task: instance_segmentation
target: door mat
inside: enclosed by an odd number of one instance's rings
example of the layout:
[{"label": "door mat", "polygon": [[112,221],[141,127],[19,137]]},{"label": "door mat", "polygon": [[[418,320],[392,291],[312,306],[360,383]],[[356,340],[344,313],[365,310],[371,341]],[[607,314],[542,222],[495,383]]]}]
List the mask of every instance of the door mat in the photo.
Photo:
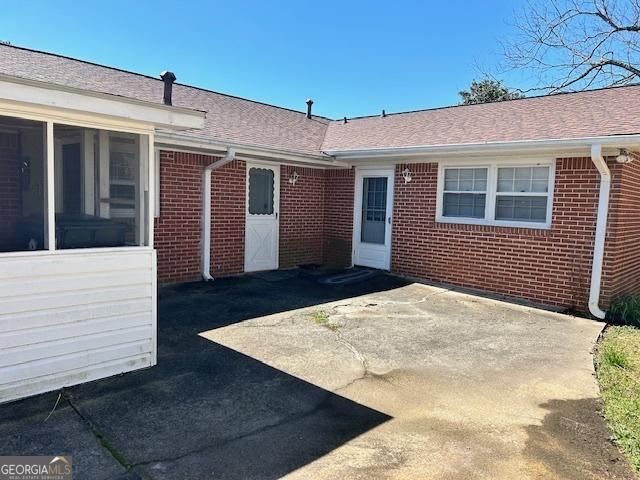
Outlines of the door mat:
[{"label": "door mat", "polygon": [[278,282],[287,280],[295,278],[299,276],[299,271],[296,269],[290,269],[288,270],[277,270],[261,272],[253,273],[251,275],[258,278],[268,282]]},{"label": "door mat", "polygon": [[348,285],[363,282],[371,279],[380,274],[379,270],[361,269],[354,269],[323,277],[318,280],[319,283],[326,285],[331,285],[335,286],[342,285]]}]

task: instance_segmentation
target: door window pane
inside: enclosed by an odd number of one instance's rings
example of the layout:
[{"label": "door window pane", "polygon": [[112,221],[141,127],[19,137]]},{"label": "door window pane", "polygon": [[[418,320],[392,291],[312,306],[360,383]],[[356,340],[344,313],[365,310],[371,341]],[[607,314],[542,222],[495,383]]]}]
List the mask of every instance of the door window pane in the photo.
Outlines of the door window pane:
[{"label": "door window pane", "polygon": [[43,123],[4,116],[0,116],[0,252],[35,250],[45,249],[45,229],[46,183],[45,179],[46,167],[45,127]]},{"label": "door window pane", "polygon": [[140,159],[140,143],[142,138],[138,135],[103,131],[72,126],[54,125],[54,145],[55,149],[54,166],[56,237],[56,248],[61,249],[129,246],[144,245],[148,240],[145,235],[146,229],[148,187],[145,183],[147,158]]},{"label": "door window pane", "polygon": [[250,214],[261,215],[270,215],[274,213],[274,173],[272,169],[254,168],[250,168],[249,173],[249,190],[248,209]]},{"label": "door window pane", "polygon": [[511,220],[538,222],[545,223],[547,214],[547,197],[543,196],[517,196],[499,195],[496,199],[496,220]]},{"label": "door window pane", "polygon": [[364,243],[385,244],[387,208],[387,177],[370,177],[363,179],[362,215],[361,236],[361,241]]}]

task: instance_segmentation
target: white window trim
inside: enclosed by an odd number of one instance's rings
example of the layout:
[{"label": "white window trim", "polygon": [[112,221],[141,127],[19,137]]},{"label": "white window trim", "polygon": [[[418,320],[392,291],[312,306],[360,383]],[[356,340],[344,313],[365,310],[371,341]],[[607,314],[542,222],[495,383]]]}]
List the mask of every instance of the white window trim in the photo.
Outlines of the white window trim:
[{"label": "white window trim", "polygon": [[[550,229],[552,224],[554,185],[555,187],[555,159],[532,159],[523,158],[519,159],[511,159],[505,162],[479,163],[461,163],[460,161],[440,162],[438,168],[436,210],[436,222],[448,224],[463,224],[496,226],[541,229]],[[521,167],[540,167],[549,166],[549,183],[548,192],[533,192],[529,193],[511,192],[507,195],[540,196],[548,197],[547,208],[546,222],[531,222],[511,220],[507,221],[495,219],[495,207],[497,194],[497,176],[498,168]],[[448,168],[487,168],[487,185],[485,209],[485,218],[447,217],[443,216],[444,188],[444,171]]]}]

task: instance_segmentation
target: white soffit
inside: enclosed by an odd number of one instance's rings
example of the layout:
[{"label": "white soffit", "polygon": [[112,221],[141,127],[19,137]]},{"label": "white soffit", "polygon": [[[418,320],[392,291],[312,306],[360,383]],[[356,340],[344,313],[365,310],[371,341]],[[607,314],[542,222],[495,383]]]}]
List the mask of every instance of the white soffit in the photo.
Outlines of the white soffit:
[{"label": "white soffit", "polygon": [[69,110],[86,114],[104,116],[153,125],[152,126],[174,130],[199,129],[204,127],[205,112],[200,111],[154,103],[103,93],[79,89],[0,74],[0,100],[32,105],[42,108]]},{"label": "white soffit", "polygon": [[339,150],[323,150],[327,155],[331,155],[340,160],[364,160],[418,157],[424,156],[439,157],[462,155],[510,155],[518,153],[554,154],[561,153],[579,153],[589,156],[592,143],[601,144],[611,154],[620,148],[640,148],[640,135],[614,135],[602,137],[589,137],[569,139],[559,139],[495,142],[491,142],[475,144],[452,144],[365,149]]}]

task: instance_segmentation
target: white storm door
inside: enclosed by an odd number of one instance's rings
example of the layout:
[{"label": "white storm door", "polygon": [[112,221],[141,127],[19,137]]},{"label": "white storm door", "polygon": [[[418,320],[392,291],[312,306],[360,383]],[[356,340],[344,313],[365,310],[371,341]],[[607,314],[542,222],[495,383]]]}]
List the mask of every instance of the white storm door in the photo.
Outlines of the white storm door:
[{"label": "white storm door", "polygon": [[375,170],[357,170],[356,175],[354,210],[354,247],[353,264],[357,265],[386,270],[390,270],[391,256],[391,236],[393,201],[394,169],[377,169]]},{"label": "white storm door", "polygon": [[278,269],[278,262],[279,224],[278,218],[279,208],[279,166],[275,166],[247,163],[247,176],[246,220],[245,231],[245,271],[248,272]]}]

